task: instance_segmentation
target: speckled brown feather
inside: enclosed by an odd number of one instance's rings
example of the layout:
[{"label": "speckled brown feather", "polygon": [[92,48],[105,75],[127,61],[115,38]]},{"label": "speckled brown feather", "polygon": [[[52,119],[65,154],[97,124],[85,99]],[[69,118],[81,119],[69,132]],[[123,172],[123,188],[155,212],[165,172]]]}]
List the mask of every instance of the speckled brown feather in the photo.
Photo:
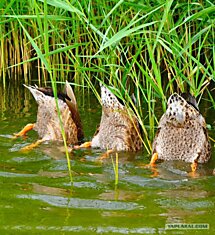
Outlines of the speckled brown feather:
[{"label": "speckled brown feather", "polygon": [[129,115],[129,112],[106,87],[102,86],[101,87],[102,113],[102,115],[99,128],[98,128],[97,132],[93,138],[92,143],[92,147],[96,147],[104,149],[111,149],[119,151],[135,151],[139,150],[142,146],[140,135],[140,131],[138,121],[134,115]]},{"label": "speckled brown feather", "polygon": [[158,153],[158,159],[169,160],[182,160],[188,162],[196,162],[203,163],[208,161],[210,157],[211,153],[211,148],[210,143],[208,137],[205,120],[198,110],[197,103],[193,101],[194,97],[190,97],[188,101],[193,103],[191,105],[182,97],[175,93],[168,99],[168,106],[167,110],[161,118],[155,138],[153,144],[153,153]]},{"label": "speckled brown feather", "polygon": [[[53,93],[51,88],[40,88],[32,86],[26,86],[30,91],[33,95],[38,105],[37,120],[34,126],[34,130],[38,132],[39,137],[45,140],[55,140],[62,141],[62,137],[59,118],[57,112],[55,99],[53,97]],[[62,121],[64,128],[67,142],[70,144],[76,144],[83,135],[77,133],[83,133],[81,123],[80,125],[80,120],[77,120],[78,118],[74,121],[73,118],[75,116],[80,118],[75,100],[74,108],[70,108],[74,101],[74,97],[69,98],[69,94],[65,93],[58,93],[58,104],[61,114]],[[67,101],[69,101],[70,105],[67,105]],[[67,89],[69,89],[68,86],[71,88],[67,83]],[[78,127],[76,123],[78,123]]]}]

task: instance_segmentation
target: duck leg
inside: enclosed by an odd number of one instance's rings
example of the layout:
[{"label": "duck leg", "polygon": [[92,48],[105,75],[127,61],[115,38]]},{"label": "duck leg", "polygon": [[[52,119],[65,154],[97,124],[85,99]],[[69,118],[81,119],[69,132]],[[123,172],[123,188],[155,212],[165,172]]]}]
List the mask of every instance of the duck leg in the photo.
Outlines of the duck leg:
[{"label": "duck leg", "polygon": [[190,175],[192,176],[196,176],[198,174],[196,172],[198,164],[198,160],[200,156],[198,153],[197,157],[196,157],[191,165],[191,171]]},{"label": "duck leg", "polygon": [[25,151],[23,152],[28,151],[29,151],[36,147],[45,141],[45,139],[41,139],[39,140],[38,140],[34,143],[28,145],[20,149],[20,151]]},{"label": "duck leg", "polygon": [[157,161],[158,157],[158,153],[154,153],[152,157],[151,158],[149,165],[152,166],[154,166],[156,161]]},{"label": "duck leg", "polygon": [[91,147],[91,145],[92,142],[91,141],[87,142],[86,142],[80,145],[76,145],[75,144],[74,149],[89,148]]},{"label": "duck leg", "polygon": [[114,149],[109,149],[111,150],[108,150],[99,157],[98,160],[102,160],[107,158],[110,156],[108,155],[116,151],[112,150]]},{"label": "duck leg", "polygon": [[158,158],[158,154],[157,153],[153,154],[153,155],[149,164],[144,164],[140,166],[143,168],[148,168],[152,171],[152,175],[149,176],[152,177],[157,177],[159,176],[159,172],[157,168],[155,163]]},{"label": "duck leg", "polygon": [[192,172],[196,172],[198,164],[197,161],[195,161],[191,164],[191,168]]},{"label": "duck leg", "polygon": [[194,159],[194,161],[191,165],[191,172],[188,173],[189,176],[193,178],[199,177],[199,175],[196,170],[197,170],[198,162],[197,158],[195,161]]},{"label": "duck leg", "polygon": [[155,167],[155,162],[157,161],[158,157],[158,153],[154,153],[152,156],[149,164],[144,164],[143,167],[148,168],[150,167],[151,168]]},{"label": "duck leg", "polygon": [[35,124],[29,123],[31,124],[28,124],[19,132],[13,135],[16,137],[18,137],[25,136],[27,132],[28,132],[33,129]]},{"label": "duck leg", "polygon": [[151,170],[153,174],[152,173],[151,177],[156,177],[160,174],[159,173],[156,167],[155,162],[157,161],[158,157],[158,153],[154,153],[152,156],[149,164],[144,165],[144,168],[149,167]]}]

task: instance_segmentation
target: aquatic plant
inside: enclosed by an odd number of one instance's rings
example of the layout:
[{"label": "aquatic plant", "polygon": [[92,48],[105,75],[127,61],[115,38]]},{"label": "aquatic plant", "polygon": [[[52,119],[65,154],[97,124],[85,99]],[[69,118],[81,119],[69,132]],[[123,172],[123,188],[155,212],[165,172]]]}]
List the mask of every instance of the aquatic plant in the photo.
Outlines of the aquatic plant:
[{"label": "aquatic plant", "polygon": [[116,151],[115,158],[115,163],[113,157],[111,154],[111,158],[114,172],[115,180],[115,186],[117,186],[119,182],[119,165],[118,154]]},{"label": "aquatic plant", "polygon": [[[143,129],[145,149],[150,153],[151,141],[154,137],[154,129],[157,124],[157,117],[154,110],[156,105],[155,100],[160,100],[164,111],[166,107],[166,95],[175,91],[184,91],[189,87],[191,93],[196,97],[202,97],[203,92],[207,89],[209,98],[215,104],[209,85],[215,82],[214,71],[215,64],[214,33],[214,17],[215,5],[210,1],[184,1],[162,0],[137,2],[128,0],[96,1],[41,0],[23,1],[12,0],[9,4],[6,0],[1,2],[0,31],[0,72],[4,85],[7,79],[19,79],[14,75],[22,73],[26,84],[29,80],[29,74],[37,68],[37,79],[39,84],[51,80],[53,88],[56,89],[56,81],[72,80],[77,85],[90,87],[98,97],[97,87],[98,81],[102,81],[115,87],[116,95],[123,99],[127,105],[132,107]],[[136,102],[130,96],[133,92]]]}]

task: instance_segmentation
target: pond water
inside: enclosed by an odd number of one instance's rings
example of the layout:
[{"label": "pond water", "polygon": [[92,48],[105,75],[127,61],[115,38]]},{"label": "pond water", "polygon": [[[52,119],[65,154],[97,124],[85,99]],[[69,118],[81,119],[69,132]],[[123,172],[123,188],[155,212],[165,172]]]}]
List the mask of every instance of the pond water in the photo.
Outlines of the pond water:
[{"label": "pond water", "polygon": [[[134,154],[124,153],[119,153],[119,184],[115,188],[115,175],[111,158],[102,161],[97,160],[103,151],[89,149],[77,150],[70,154],[73,173],[73,187],[70,182],[65,155],[61,150],[61,144],[53,142],[45,143],[29,152],[20,152],[20,148],[37,140],[37,134],[32,131],[27,138],[12,139],[12,134],[19,131],[26,124],[35,121],[37,108],[36,104],[30,93],[20,85],[11,84],[4,89],[0,87],[1,94],[0,109],[0,194],[0,234],[192,234],[215,234],[214,215],[214,191],[215,181],[212,173],[215,165],[214,146],[212,150],[213,156],[209,163],[199,166],[198,172],[199,176],[194,178],[190,177],[187,173],[190,169],[190,165],[182,162],[162,162],[157,165],[158,175],[153,177],[153,171],[142,166],[149,162],[150,157],[144,150]],[[101,108],[94,96],[82,91],[76,92],[79,108],[83,122],[86,140],[90,140],[100,120]],[[210,228],[205,230],[165,230],[165,225],[173,223],[203,223],[209,224]],[[211,124],[210,136],[215,138],[214,123],[215,110],[209,109],[210,104],[206,104],[203,108],[203,113],[207,115],[207,123]]]}]

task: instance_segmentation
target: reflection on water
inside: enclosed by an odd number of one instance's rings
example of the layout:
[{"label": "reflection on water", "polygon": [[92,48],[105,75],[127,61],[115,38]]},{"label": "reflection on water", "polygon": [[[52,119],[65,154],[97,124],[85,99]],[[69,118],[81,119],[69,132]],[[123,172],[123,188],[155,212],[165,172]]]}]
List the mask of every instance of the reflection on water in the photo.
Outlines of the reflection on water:
[{"label": "reflection on water", "polygon": [[[213,174],[214,165],[214,147],[213,151],[213,158],[206,164],[199,165],[198,174],[194,177],[189,175],[190,165],[183,162],[161,162],[156,167],[157,177],[150,168],[144,167],[150,157],[143,151],[134,154],[126,153],[119,153],[119,186],[115,186],[115,177],[111,158],[99,161],[102,151],[89,149],[75,150],[70,154],[73,173],[73,185],[69,181],[66,158],[61,149],[61,144],[51,142],[43,144],[30,152],[23,153],[18,150],[38,138],[35,132],[29,133],[28,138],[11,139],[12,135],[23,127],[26,123],[36,121],[36,103],[28,92],[18,84],[9,86],[5,90],[0,87],[2,96],[0,100],[0,185],[1,189],[0,204],[1,211],[0,230],[8,233],[65,234],[69,233],[86,234],[189,234],[189,231],[165,231],[165,223],[210,223],[210,230],[206,230],[203,234],[213,234],[215,231],[213,227],[214,219],[214,190],[215,182]],[[93,95],[78,100],[79,107],[83,123],[86,141],[91,138],[100,119],[100,107]],[[212,109],[208,110],[209,104],[205,103],[203,107],[204,113],[207,113],[207,121],[212,127],[210,134],[214,139],[213,118],[215,113]],[[203,231],[193,231],[201,235]],[[82,98],[83,92],[76,96]]]}]

